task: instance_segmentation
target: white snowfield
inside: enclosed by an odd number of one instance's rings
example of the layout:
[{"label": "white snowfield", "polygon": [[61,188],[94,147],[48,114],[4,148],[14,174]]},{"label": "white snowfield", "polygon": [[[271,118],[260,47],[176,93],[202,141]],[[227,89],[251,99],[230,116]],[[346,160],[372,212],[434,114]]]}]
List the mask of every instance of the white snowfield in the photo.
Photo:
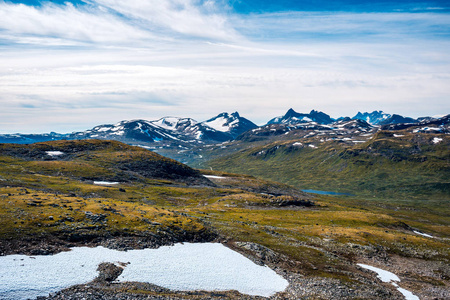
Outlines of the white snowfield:
[{"label": "white snowfield", "polygon": [[388,271],[368,265],[362,264],[357,264],[358,266],[375,272],[379,275],[377,276],[381,281],[385,282],[389,282],[396,287],[399,292],[402,293],[406,300],[420,300],[419,298],[409,291],[398,286],[397,282],[401,282],[398,276]]},{"label": "white snowfield", "polygon": [[221,117],[209,122],[204,122],[206,125],[218,131],[224,132],[228,132],[240,121],[236,120],[232,121],[230,124],[226,125],[229,120],[227,118],[223,117]]},{"label": "white snowfield", "polygon": [[226,179],[226,177],[211,175],[205,175],[203,176],[209,179]]},{"label": "white snowfield", "polygon": [[201,290],[214,291],[237,290],[244,294],[264,296],[269,296],[286,289],[289,282],[266,266],[258,266],[242,255],[218,243],[185,243],[172,246],[166,246],[156,249],[134,250],[125,252],[107,249],[102,247],[90,248],[85,247],[75,248],[68,252],[64,252],[51,256],[39,256],[31,257],[23,255],[12,255],[0,257],[0,299],[9,300],[16,300],[32,298],[49,294],[76,284],[86,283],[94,279],[97,275],[96,268],[102,262],[121,262],[128,263],[118,281],[132,281],[147,282],[175,290]]},{"label": "white snowfield", "polygon": [[426,237],[433,238],[435,238],[433,236],[428,234],[417,231],[412,231],[415,233]]},{"label": "white snowfield", "polygon": [[64,152],[58,151],[46,151],[46,154],[50,156],[59,156],[64,154]]},{"label": "white snowfield", "polygon": [[442,138],[434,137],[432,142],[435,144],[437,144],[441,142],[442,142],[443,139]]},{"label": "white snowfield", "polygon": [[94,181],[93,183],[96,185],[115,185],[119,184],[119,182],[115,182],[101,181]]}]

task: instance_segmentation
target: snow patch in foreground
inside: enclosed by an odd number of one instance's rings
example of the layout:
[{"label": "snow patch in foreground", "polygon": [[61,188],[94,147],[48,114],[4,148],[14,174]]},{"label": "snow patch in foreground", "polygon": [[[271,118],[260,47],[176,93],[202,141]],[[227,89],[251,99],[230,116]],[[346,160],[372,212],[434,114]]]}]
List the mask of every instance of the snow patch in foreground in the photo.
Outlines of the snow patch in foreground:
[{"label": "snow patch in foreground", "polygon": [[443,139],[442,138],[434,137],[432,142],[435,144],[436,144],[440,143]]},{"label": "snow patch in foreground", "polygon": [[93,183],[97,185],[115,185],[119,184],[119,182],[115,182],[101,181],[94,181]]},{"label": "snow patch in foreground", "polygon": [[157,249],[131,250],[126,252],[108,249],[102,247],[90,248],[84,247],[74,248],[70,251],[48,256],[38,256],[12,255],[0,257],[0,299],[11,300],[34,298],[58,291],[76,284],[86,283],[94,279],[97,275],[97,266],[102,262],[131,262],[125,268],[118,280],[122,282],[127,281],[147,282],[175,290],[201,290],[214,291],[237,290],[244,294],[264,296],[269,296],[286,289],[288,282],[268,267],[257,265],[242,255],[218,243],[185,243],[161,247]]},{"label": "snow patch in foreground", "polygon": [[53,157],[54,156],[59,156],[64,154],[64,152],[58,151],[46,151],[46,154]]},{"label": "snow patch in foreground", "polygon": [[205,175],[203,176],[209,179],[226,179],[226,177],[219,176],[209,175]]},{"label": "snow patch in foreground", "polygon": [[383,282],[389,282],[396,287],[399,292],[403,294],[406,300],[420,300],[419,298],[409,291],[398,286],[399,285],[395,282],[400,282],[400,280],[398,276],[388,271],[368,265],[362,264],[356,264],[359,266],[366,269],[376,272],[378,275],[377,277]]},{"label": "snow patch in foreground", "polygon": [[417,231],[412,231],[415,233],[426,237],[433,238],[435,238],[431,235],[427,234]]}]

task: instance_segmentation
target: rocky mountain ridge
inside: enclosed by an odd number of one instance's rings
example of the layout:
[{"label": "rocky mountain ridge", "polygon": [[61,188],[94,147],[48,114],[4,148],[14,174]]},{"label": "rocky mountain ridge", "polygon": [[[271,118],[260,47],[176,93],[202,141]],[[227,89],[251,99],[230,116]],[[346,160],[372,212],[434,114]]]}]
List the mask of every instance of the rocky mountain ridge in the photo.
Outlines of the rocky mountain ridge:
[{"label": "rocky mountain ridge", "polygon": [[314,110],[306,114],[296,112],[291,108],[282,116],[271,119],[266,125],[258,126],[249,120],[241,116],[236,112],[230,114],[225,112],[203,122],[198,122],[192,118],[165,117],[154,121],[142,120],[127,120],[112,124],[99,125],[86,131],[63,134],[53,132],[44,134],[6,134],[0,135],[0,143],[12,143],[25,144],[55,140],[79,140],[90,139],[115,140],[134,145],[139,145],[153,149],[164,147],[178,147],[182,150],[201,145],[216,144],[236,140],[240,140],[254,136],[271,136],[283,134],[289,135],[291,131],[298,129],[328,132],[335,134],[350,130],[364,134],[368,132],[374,132],[382,128],[392,130],[396,128],[411,128],[415,126],[421,126],[418,130],[423,127],[425,131],[449,132],[449,115],[442,118],[435,118],[427,117],[416,119],[405,117],[395,114],[391,115],[379,111],[359,113],[352,118],[347,117],[343,118],[333,119],[326,113]]}]

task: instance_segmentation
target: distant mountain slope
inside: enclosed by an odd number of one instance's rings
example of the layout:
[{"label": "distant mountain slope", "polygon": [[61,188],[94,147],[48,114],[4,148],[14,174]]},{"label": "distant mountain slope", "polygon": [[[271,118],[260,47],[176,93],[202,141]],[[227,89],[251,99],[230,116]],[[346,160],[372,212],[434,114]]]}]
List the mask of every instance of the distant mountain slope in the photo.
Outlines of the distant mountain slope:
[{"label": "distant mountain slope", "polygon": [[408,123],[418,123],[419,121],[415,119],[409,117],[405,117],[400,115],[395,114],[385,120],[380,121],[378,124],[381,125],[393,124]]},{"label": "distant mountain slope", "polygon": [[61,134],[53,132],[49,133],[39,134],[22,134],[18,133],[14,134],[0,134],[0,143],[9,143],[26,144],[38,142],[43,142],[47,141],[67,139],[69,135],[67,134]]},{"label": "distant mountain slope", "polygon": [[390,124],[411,123],[419,123],[421,119],[429,121],[433,118],[425,117],[416,119],[395,114],[391,115],[383,112],[384,111],[374,111],[370,113],[366,112],[363,113],[359,112],[351,119],[356,119],[363,120],[373,125],[386,125]]},{"label": "distant mountain slope", "polygon": [[253,143],[253,148],[248,144],[241,146],[241,151],[235,151],[226,155],[215,154],[216,158],[206,164],[215,170],[238,172],[278,181],[298,187],[318,190],[349,193],[373,197],[432,197],[449,200],[450,190],[449,176],[450,172],[450,138],[447,134],[413,132],[409,128],[396,131],[379,131],[367,140],[346,136],[321,135],[322,131],[303,132],[302,135],[293,136],[289,139],[271,139],[269,143]]},{"label": "distant mountain slope", "polygon": [[107,139],[123,141],[129,141],[156,142],[166,140],[182,140],[182,137],[176,132],[157,126],[150,122],[145,120],[134,120],[130,121],[122,121],[116,124],[110,124],[100,125],[86,131],[73,133],[70,135],[71,139]]},{"label": "distant mountain slope", "polygon": [[70,139],[87,139],[92,138],[117,140],[130,143],[137,143],[142,142],[146,143],[163,142],[168,142],[182,145],[188,143],[215,142],[221,142],[232,139],[229,135],[211,128],[195,121],[195,120],[188,118],[165,117],[156,121],[136,120],[120,122],[114,125],[102,125],[94,127],[93,129],[82,132],[74,133],[70,135]]},{"label": "distant mountain slope", "polygon": [[223,132],[214,129],[209,126],[205,125],[204,123],[200,123],[190,118],[165,117],[159,120],[149,122],[155,125],[171,131],[176,132],[187,138],[191,141],[207,142],[221,142],[226,141],[232,139],[229,135]]},{"label": "distant mountain slope", "polygon": [[202,123],[203,124],[208,126],[218,131],[228,133],[234,138],[247,131],[257,128],[258,126],[249,120],[240,116],[238,112],[235,112],[231,114],[224,112],[215,117],[208,120]]},{"label": "distant mountain slope", "polygon": [[424,118],[418,123],[415,122],[411,123],[404,123],[386,124],[381,127],[382,130],[401,130],[406,129],[410,132],[417,133],[417,132],[428,133],[450,133],[450,114],[443,117],[435,119],[436,118]]},{"label": "distant mountain slope", "polygon": [[393,115],[385,113],[384,112],[380,110],[378,111],[374,111],[370,113],[366,112],[363,113],[359,112],[351,119],[356,119],[363,120],[370,124],[376,125],[381,124],[379,123],[388,119]]},{"label": "distant mountain slope", "polygon": [[315,110],[311,110],[311,112],[307,114],[295,112],[292,108],[287,111],[285,115],[271,119],[267,124],[295,124],[309,122],[316,122],[320,124],[331,124],[334,120],[330,116],[324,113]]},{"label": "distant mountain slope", "polygon": [[326,125],[311,121],[298,123],[272,123],[246,132],[237,138],[237,140],[250,142],[253,141],[260,141],[270,139],[274,140],[279,139],[284,140],[289,139],[302,138],[307,136],[318,135],[324,136],[328,139],[351,138],[361,137],[364,141],[368,137],[367,133],[375,132],[377,129],[363,120],[353,120],[349,118],[344,118]]},{"label": "distant mountain slope", "polygon": [[236,140],[262,140],[286,134],[282,139],[290,138],[301,130],[312,131],[317,130],[334,134],[348,133],[350,129],[361,134],[378,130],[383,125],[383,129],[392,130],[409,127],[412,123],[418,125],[431,123],[431,127],[423,130],[430,130],[442,132],[447,132],[448,126],[444,118],[437,119],[429,117],[423,117],[418,119],[386,114],[381,111],[375,111],[371,113],[359,113],[351,119],[347,117],[341,117],[335,120],[325,113],[313,110],[309,113],[298,113],[289,108],[285,115],[272,119],[266,125],[259,127],[236,112],[231,114],[225,112],[203,122],[198,122],[191,118],[165,117],[154,121],[142,120],[127,120],[112,124],[99,125],[85,131],[62,134],[53,132],[42,134],[0,134],[0,143],[11,143],[26,144],[56,140],[75,140],[92,139],[115,140],[130,144],[143,146],[153,150],[163,152],[168,148],[172,148],[184,151],[206,144],[211,145]]}]

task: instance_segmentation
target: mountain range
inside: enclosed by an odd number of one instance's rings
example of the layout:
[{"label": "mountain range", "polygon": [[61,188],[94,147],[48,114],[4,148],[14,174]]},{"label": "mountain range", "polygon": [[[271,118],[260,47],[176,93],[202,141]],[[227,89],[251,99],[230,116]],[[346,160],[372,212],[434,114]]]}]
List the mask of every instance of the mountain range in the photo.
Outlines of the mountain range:
[{"label": "mountain range", "polygon": [[[226,112],[220,114],[203,122],[198,122],[192,118],[165,117],[155,121],[141,120],[127,120],[114,124],[99,125],[86,131],[63,134],[53,132],[42,134],[0,134],[0,143],[17,143],[24,144],[54,140],[63,140],[102,139],[115,140],[131,144],[142,144],[146,146],[173,146],[184,147],[201,144],[214,144],[239,139],[243,135],[248,136],[253,134],[258,135],[275,135],[280,132],[285,133],[295,128],[299,128],[315,130],[342,130],[343,124],[359,128],[364,132],[368,130],[377,130],[383,126],[391,126],[395,124],[402,124],[402,128],[415,125],[426,125],[430,122],[448,124],[448,116],[442,118],[442,122],[435,118],[427,117],[415,119],[395,114],[391,115],[380,111],[357,113],[353,118],[345,117],[334,119],[324,112],[312,110],[308,113],[298,113],[291,108],[283,116],[275,117],[263,126],[259,126],[235,112],[230,114]],[[447,130],[445,126],[435,126],[433,130],[442,131]]]}]

